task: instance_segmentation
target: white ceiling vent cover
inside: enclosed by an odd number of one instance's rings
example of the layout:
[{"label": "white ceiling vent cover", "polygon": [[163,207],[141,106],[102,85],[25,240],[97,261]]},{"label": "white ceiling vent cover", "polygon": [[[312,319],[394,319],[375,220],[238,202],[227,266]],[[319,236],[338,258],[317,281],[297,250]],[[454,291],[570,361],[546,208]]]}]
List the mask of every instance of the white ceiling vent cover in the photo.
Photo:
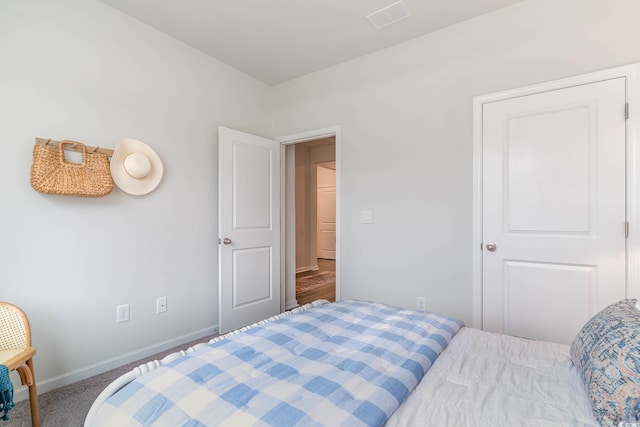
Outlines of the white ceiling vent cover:
[{"label": "white ceiling vent cover", "polygon": [[368,15],[367,17],[377,29],[381,29],[411,16],[410,12],[406,5],[400,0]]}]

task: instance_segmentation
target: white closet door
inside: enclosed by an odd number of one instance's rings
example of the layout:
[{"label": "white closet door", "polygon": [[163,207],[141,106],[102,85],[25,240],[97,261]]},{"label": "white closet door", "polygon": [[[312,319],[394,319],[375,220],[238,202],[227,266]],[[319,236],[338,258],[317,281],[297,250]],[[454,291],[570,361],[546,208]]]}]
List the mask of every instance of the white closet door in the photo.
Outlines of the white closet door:
[{"label": "white closet door", "polygon": [[328,162],[329,166],[334,167],[325,167],[321,165],[317,165],[317,231],[317,258],[329,259],[336,260],[336,185],[335,162]]},{"label": "white closet door", "polygon": [[619,78],[484,104],[483,110],[483,328],[490,331],[569,344],[586,320],[607,305],[625,297],[625,78]]}]

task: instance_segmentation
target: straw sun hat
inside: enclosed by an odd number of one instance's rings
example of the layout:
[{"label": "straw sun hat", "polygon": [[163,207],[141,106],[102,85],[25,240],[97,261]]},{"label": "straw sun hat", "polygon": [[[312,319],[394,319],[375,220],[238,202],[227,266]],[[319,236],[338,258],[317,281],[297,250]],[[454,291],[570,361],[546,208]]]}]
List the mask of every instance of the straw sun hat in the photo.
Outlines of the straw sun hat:
[{"label": "straw sun hat", "polygon": [[125,138],[118,140],[111,159],[110,166],[112,177],[115,184],[122,190],[127,193],[134,195],[143,195],[149,193],[157,187],[163,175],[163,166],[159,157],[151,147],[138,140]]}]

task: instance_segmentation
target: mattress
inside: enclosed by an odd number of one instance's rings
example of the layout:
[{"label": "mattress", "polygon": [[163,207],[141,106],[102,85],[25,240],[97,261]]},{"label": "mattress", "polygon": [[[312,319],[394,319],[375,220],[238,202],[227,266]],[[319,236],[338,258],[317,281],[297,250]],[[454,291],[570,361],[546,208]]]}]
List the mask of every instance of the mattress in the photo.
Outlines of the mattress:
[{"label": "mattress", "polygon": [[332,302],[257,325],[239,333],[212,340],[209,344],[181,357],[169,361],[129,383],[101,404],[99,398],[87,417],[86,426],[239,426],[249,425],[281,427],[286,426],[381,426],[413,389],[462,325],[458,319],[396,308],[382,304],[353,301]]},{"label": "mattress", "polygon": [[425,426],[536,426],[599,426],[593,416],[590,402],[578,370],[573,365],[569,358],[569,347],[564,345],[523,339],[504,335],[490,333],[470,328],[462,328],[399,409],[387,421],[386,427]]}]

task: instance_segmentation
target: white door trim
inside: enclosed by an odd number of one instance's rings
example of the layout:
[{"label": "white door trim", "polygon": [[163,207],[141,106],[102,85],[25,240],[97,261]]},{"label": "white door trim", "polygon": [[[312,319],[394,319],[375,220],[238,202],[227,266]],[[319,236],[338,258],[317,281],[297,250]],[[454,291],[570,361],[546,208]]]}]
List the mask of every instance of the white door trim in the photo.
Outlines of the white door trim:
[{"label": "white door trim", "polygon": [[525,87],[475,97],[473,101],[473,257],[473,327],[482,329],[482,227],[483,222],[482,215],[482,113],[484,104],[574,86],[622,77],[626,77],[626,95],[630,111],[629,118],[626,122],[626,150],[627,154],[626,187],[626,216],[630,226],[630,234],[626,242],[626,290],[627,298],[640,298],[640,193],[640,141],[640,113],[635,113],[635,108],[640,106],[640,63],[628,65]]},{"label": "white door trim", "polygon": [[[336,300],[340,300],[341,290],[341,244],[340,231],[341,227],[340,202],[341,163],[340,152],[340,126],[337,125],[284,136],[273,138],[282,144],[282,156],[284,165],[285,149],[287,145],[295,144],[330,137],[335,137],[336,186]],[[282,207],[281,212],[282,223],[281,232],[282,236],[281,241],[283,241],[281,261],[283,274],[281,275],[282,285],[282,298],[286,297],[286,280],[289,272],[285,270],[285,262],[295,270],[295,251],[288,250],[284,247],[290,246],[291,242],[286,241],[285,234],[286,229],[287,213],[285,206],[285,196],[281,200]],[[285,194],[284,187],[288,180],[294,180],[294,176],[285,176],[285,168],[282,168],[282,194]],[[282,300],[282,307],[289,309],[294,307],[287,307],[286,301]],[[289,220],[294,221],[295,217]]]}]

